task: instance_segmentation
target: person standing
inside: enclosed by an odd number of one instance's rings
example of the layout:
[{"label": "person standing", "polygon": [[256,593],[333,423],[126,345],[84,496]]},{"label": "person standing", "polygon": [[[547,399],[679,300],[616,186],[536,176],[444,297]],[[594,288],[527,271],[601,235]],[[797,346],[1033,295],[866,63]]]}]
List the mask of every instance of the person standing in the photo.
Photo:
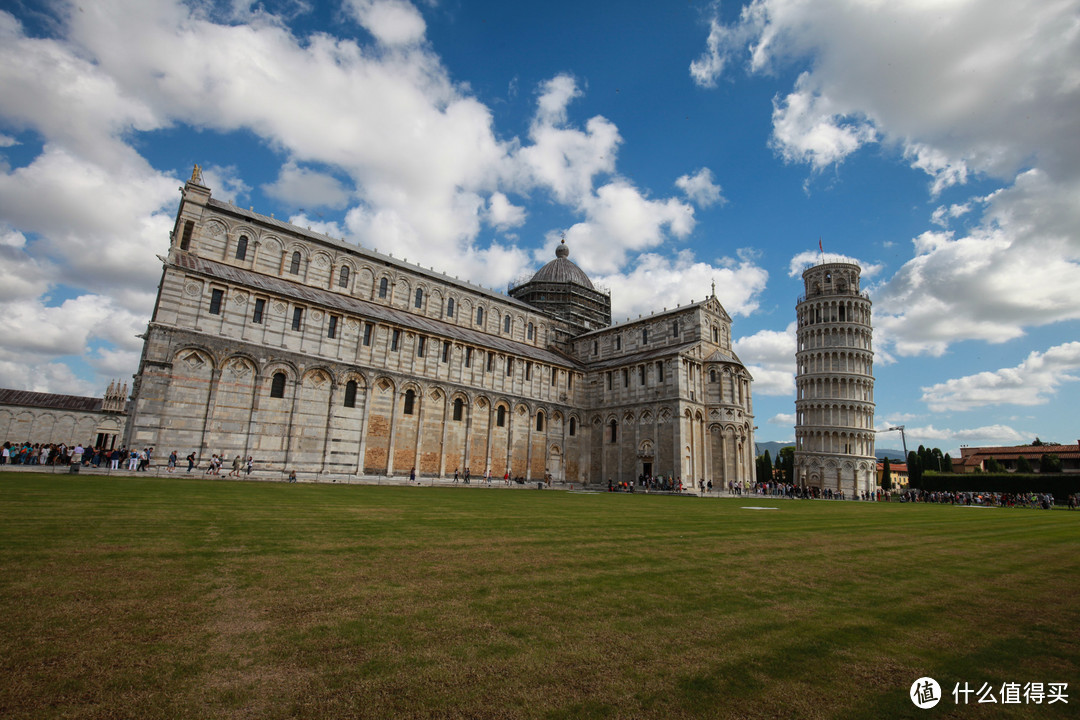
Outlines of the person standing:
[{"label": "person standing", "polygon": [[253,456],[248,456],[246,463],[246,473],[249,477],[253,468]]},{"label": "person standing", "polygon": [[241,459],[239,455],[236,455],[232,462],[232,468],[228,475],[230,477],[239,477],[241,468]]},{"label": "person standing", "polygon": [[167,472],[173,473],[175,469],[177,461],[177,451],[175,450],[170,453],[168,460],[167,467]]}]

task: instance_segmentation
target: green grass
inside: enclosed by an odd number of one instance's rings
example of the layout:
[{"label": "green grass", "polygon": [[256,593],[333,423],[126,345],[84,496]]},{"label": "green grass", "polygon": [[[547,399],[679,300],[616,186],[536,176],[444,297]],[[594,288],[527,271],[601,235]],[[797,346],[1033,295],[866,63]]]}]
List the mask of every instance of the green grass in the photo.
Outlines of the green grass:
[{"label": "green grass", "polygon": [[[884,504],[716,499],[479,489],[304,485],[175,479],[49,476],[0,473],[0,716],[7,718],[299,718],[342,717],[729,718],[1068,717],[1080,701],[1080,513]],[[949,691],[961,682],[1069,682],[1070,705],[956,706]],[[932,711],[919,711],[906,696],[912,681],[926,674],[939,680],[947,697]],[[780,511],[744,511],[744,505],[774,505]]]}]

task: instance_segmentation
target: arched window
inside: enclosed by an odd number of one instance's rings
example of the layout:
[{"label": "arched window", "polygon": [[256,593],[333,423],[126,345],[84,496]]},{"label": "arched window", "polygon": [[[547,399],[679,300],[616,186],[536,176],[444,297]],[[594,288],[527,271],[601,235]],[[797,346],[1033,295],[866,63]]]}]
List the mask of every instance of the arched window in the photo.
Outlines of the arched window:
[{"label": "arched window", "polygon": [[344,397],[344,407],[353,408],[355,407],[357,391],[357,383],[354,379],[347,382]]},{"label": "arched window", "polygon": [[483,308],[478,306],[476,316],[476,325],[483,325]]},{"label": "arched window", "polygon": [[415,394],[413,390],[410,389],[405,392],[403,414],[407,415],[411,415],[414,413],[415,399]]},{"label": "arched window", "polygon": [[414,306],[421,309],[423,301],[423,288],[417,288],[415,295]]},{"label": "arched window", "polygon": [[499,427],[504,427],[506,419],[506,409],[504,406],[500,406],[497,408],[496,419],[496,425]]},{"label": "arched window", "polygon": [[453,421],[461,421],[463,418],[463,409],[464,403],[460,398],[456,398],[454,402],[453,411]]},{"label": "arched window", "polygon": [[248,237],[245,235],[241,235],[238,240],[235,255],[235,259],[240,260],[245,260],[248,243]]},{"label": "arched window", "polygon": [[338,282],[339,287],[347,288],[349,283],[350,277],[350,268],[347,266],[343,266],[340,270]]},{"label": "arched window", "polygon": [[446,310],[446,316],[451,318],[454,316],[455,302],[453,298],[449,298],[447,301]]},{"label": "arched window", "polygon": [[716,373],[714,369],[710,369],[710,382],[716,382]]},{"label": "arched window", "polygon": [[576,432],[576,418],[571,417],[569,423],[569,436],[575,436]]},{"label": "arched window", "polygon": [[283,398],[285,389],[286,377],[285,372],[278,372],[273,375],[270,396],[273,398]]},{"label": "arched window", "polygon": [[380,279],[378,294],[379,298],[386,298],[388,291],[388,279],[384,277]]},{"label": "arched window", "polygon": [[534,324],[530,322],[527,327],[527,339],[532,340],[534,336]]},{"label": "arched window", "polygon": [[538,412],[536,418],[536,431],[543,431],[544,427],[544,416],[543,412]]},{"label": "arched window", "polygon": [[612,419],[609,425],[610,435],[610,442],[615,443],[617,440],[617,420]]},{"label": "arched window", "polygon": [[504,332],[509,334],[511,327],[511,318],[509,314],[505,316],[503,326],[504,324]]},{"label": "arched window", "polygon": [[292,274],[298,274],[300,270],[301,259],[301,255],[299,251],[295,251],[292,255],[289,272]]}]

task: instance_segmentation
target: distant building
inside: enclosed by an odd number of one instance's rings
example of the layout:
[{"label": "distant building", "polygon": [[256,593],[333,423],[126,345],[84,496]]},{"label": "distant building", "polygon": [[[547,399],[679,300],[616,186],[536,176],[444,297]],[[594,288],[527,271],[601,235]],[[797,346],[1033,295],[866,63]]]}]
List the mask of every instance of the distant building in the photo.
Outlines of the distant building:
[{"label": "distant building", "polygon": [[794,468],[797,484],[842,492],[849,498],[876,489],[871,301],[866,293],[860,291],[860,266],[850,263],[824,263],[807,269],[803,274],[805,294],[797,303],[796,442]]},{"label": "distant building", "polygon": [[1046,454],[1056,455],[1061,462],[1062,472],[1080,472],[1080,440],[1076,445],[1056,445],[980,447],[961,447],[961,458],[953,460],[953,468],[955,472],[973,473],[977,470],[986,471],[987,462],[993,457],[1007,472],[1015,472],[1020,458],[1025,457],[1034,472],[1038,472],[1042,456]]},{"label": "distant building", "polygon": [[113,449],[122,438],[126,425],[125,407],[128,389],[126,384],[112,382],[102,398],[97,398],[6,389],[0,389],[0,442],[81,445]]},{"label": "distant building", "polygon": [[[909,483],[909,477],[906,463],[890,461],[890,472],[891,486],[896,489],[908,488]],[[884,463],[879,461],[876,469],[877,485],[881,486],[883,477]]]}]

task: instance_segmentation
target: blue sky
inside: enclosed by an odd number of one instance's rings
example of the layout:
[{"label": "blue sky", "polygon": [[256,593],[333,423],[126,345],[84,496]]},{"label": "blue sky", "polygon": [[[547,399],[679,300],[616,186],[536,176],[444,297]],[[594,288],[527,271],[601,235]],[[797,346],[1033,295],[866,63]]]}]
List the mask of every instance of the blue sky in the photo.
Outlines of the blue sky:
[{"label": "blue sky", "polygon": [[[756,0],[752,2],[523,3],[421,0],[267,1],[102,0],[84,4],[15,1],[0,13],[0,294],[6,325],[0,344],[0,386],[100,396],[110,379],[131,377],[158,280],[181,184],[199,162],[214,196],[499,288],[546,263],[564,232],[573,259],[611,294],[617,319],[704,298],[712,282],[733,319],[737,352],[753,373],[758,440],[792,440],[794,412],[794,306],[820,237],[827,257],[857,260],[874,303],[878,428],[906,424],[909,447],[1014,444],[1040,438],[1073,444],[1080,435],[1074,407],[1080,400],[1080,142],[1080,0],[946,0],[884,3],[867,0]],[[879,437],[879,447],[899,447],[896,434]]]}]

